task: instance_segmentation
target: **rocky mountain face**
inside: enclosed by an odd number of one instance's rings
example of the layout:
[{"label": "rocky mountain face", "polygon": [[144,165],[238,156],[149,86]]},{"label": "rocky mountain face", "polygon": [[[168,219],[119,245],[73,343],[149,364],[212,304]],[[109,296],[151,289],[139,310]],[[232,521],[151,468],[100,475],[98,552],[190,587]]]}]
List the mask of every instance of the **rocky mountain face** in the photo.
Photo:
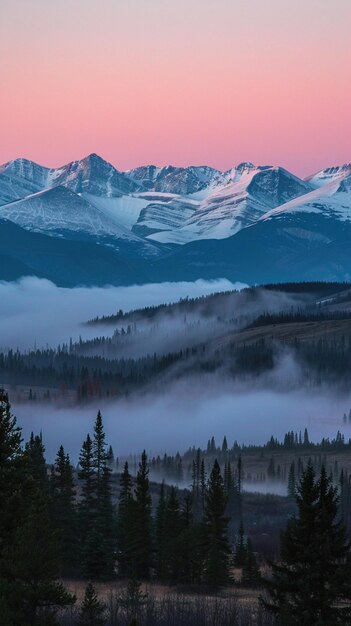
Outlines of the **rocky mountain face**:
[{"label": "rocky mountain face", "polygon": [[[0,231],[17,234],[14,240],[0,246],[0,279],[25,272],[46,276],[65,284],[62,271],[55,271],[55,259],[45,242],[46,257],[37,258],[35,249],[23,259],[18,248],[19,232],[24,229],[27,250],[38,241],[30,234],[69,243],[69,254],[83,242],[97,256],[97,249],[109,251],[100,269],[83,278],[89,284],[116,283],[116,267],[123,268],[128,279],[120,276],[120,285],[129,281],[170,280],[223,277],[250,282],[297,279],[296,273],[305,278],[323,277],[349,280],[351,275],[351,164],[329,167],[302,180],[283,168],[242,163],[224,172],[205,166],[178,167],[149,165],[122,172],[96,154],[91,155],[55,169],[44,167],[26,159],[17,159],[0,166]],[[115,267],[107,270],[115,255],[119,255]],[[68,283],[75,283],[73,267]],[[16,224],[17,230],[9,230],[9,224]],[[130,262],[133,266],[132,272],[125,269]]]}]

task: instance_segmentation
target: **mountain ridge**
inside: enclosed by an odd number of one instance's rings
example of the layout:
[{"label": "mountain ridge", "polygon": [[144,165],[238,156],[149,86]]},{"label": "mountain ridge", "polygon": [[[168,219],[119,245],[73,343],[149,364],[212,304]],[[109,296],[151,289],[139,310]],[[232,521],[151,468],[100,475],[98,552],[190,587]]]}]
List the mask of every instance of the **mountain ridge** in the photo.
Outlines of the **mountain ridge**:
[{"label": "mountain ridge", "polygon": [[[351,272],[351,250],[348,245],[351,226],[351,164],[328,167],[303,179],[281,167],[243,162],[223,172],[207,166],[180,167],[147,165],[122,172],[96,154],[92,154],[57,168],[48,168],[26,159],[15,159],[0,166],[0,220],[8,220],[29,232],[91,245],[91,254],[96,254],[96,246],[107,248],[118,257],[118,265],[122,267],[121,258],[133,265],[133,281],[224,277],[239,280],[271,282],[276,276],[287,280],[289,263],[296,263],[305,278],[317,276],[348,280]],[[0,271],[0,279],[29,267],[13,243],[13,272]],[[111,254],[105,269],[111,264],[111,275],[90,278],[107,284],[116,278]],[[4,266],[10,265],[9,250],[1,250]],[[34,272],[45,275],[45,266],[35,265]],[[295,270],[290,270],[296,281]],[[261,267],[256,266],[259,257]]]}]

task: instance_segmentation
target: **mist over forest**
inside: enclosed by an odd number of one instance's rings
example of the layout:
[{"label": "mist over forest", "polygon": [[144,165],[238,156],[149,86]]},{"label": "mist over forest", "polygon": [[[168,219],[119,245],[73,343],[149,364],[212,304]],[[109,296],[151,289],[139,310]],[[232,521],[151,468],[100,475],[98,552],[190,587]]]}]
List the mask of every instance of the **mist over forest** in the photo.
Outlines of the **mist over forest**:
[{"label": "mist over forest", "polygon": [[242,287],[245,284],[234,284],[225,279],[209,281],[199,280],[192,283],[183,282],[121,287],[79,287],[72,289],[58,287],[50,281],[33,277],[25,277],[15,282],[0,282],[0,297],[2,305],[0,311],[0,347],[24,350],[31,349],[35,346],[41,348],[47,345],[55,347],[60,343],[69,341],[70,336],[76,341],[81,336],[86,339],[97,335],[95,331],[83,323],[94,316],[111,314],[121,308],[125,311],[142,307],[177,301],[188,296],[195,297]]},{"label": "mist over forest", "polygon": [[57,451],[57,440],[61,442],[74,461],[77,462],[77,451],[99,407],[102,411],[108,439],[116,455],[139,454],[145,446],[151,454],[156,454],[183,452],[188,446],[205,447],[208,438],[213,435],[219,443],[225,434],[231,446],[236,439],[241,444],[264,444],[272,435],[281,439],[287,430],[303,430],[306,426],[315,440],[325,437],[333,438],[338,430],[342,430],[347,440],[351,435],[351,426],[343,424],[341,416],[351,408],[351,394],[340,395],[326,388],[323,392],[292,391],[288,393],[268,390],[234,391],[210,377],[204,387],[191,381],[172,386],[165,394],[155,396],[155,394],[103,403],[95,401],[91,404],[59,408],[50,404],[27,403],[13,404],[17,417],[27,439],[31,431],[43,433],[48,460],[52,461]]},{"label": "mist over forest", "polygon": [[225,280],[122,287],[62,289],[45,280],[26,278],[16,283],[0,283],[0,294],[3,304],[0,315],[0,381],[10,393],[12,403],[26,438],[33,432],[43,432],[48,459],[53,460],[58,438],[76,462],[76,452],[97,409],[103,412],[107,434],[116,454],[139,453],[145,446],[152,454],[173,453],[184,450],[190,445],[203,446],[212,434],[219,440],[226,435],[231,442],[262,444],[272,435],[280,438],[288,429],[300,430],[307,426],[314,438],[333,437],[340,427],[349,436],[349,425],[342,424],[342,416],[351,406],[347,371],[340,356],[342,344],[347,354],[351,331],[347,284],[320,283],[247,289],[243,284],[232,284]]}]

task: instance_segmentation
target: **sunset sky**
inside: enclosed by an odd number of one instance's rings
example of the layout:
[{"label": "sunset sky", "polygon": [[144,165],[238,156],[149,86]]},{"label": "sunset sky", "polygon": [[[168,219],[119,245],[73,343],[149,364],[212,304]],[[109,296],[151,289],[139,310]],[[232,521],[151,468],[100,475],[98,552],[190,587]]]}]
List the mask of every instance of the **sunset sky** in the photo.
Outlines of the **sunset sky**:
[{"label": "sunset sky", "polygon": [[223,170],[245,160],[261,164],[280,164],[300,175],[306,175],[325,166],[351,162],[351,0],[59,0],[0,0],[1,131],[0,136],[0,163],[22,156],[53,167],[95,151],[122,170],[146,163],[184,165],[205,163]]}]

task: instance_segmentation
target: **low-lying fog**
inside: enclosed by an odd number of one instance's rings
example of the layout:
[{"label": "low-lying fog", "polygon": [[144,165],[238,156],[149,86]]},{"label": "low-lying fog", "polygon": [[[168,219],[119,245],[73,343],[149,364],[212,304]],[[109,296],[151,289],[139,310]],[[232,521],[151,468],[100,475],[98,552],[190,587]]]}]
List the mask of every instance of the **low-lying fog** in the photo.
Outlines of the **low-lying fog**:
[{"label": "low-lying fog", "polygon": [[[144,447],[150,455],[181,452],[193,445],[205,448],[209,438],[214,435],[218,444],[226,434],[230,446],[236,440],[240,443],[253,444],[264,443],[273,435],[281,440],[287,431],[308,428],[311,439],[318,440],[323,436],[333,438],[339,428],[347,438],[351,436],[351,427],[342,423],[342,415],[349,412],[351,405],[351,395],[345,396],[326,389],[282,392],[279,380],[297,379],[300,371],[288,354],[282,356],[271,376],[274,384],[268,378],[236,387],[220,374],[175,383],[171,381],[169,386],[159,386],[157,392],[146,395],[135,394],[127,399],[62,408],[35,402],[12,406],[27,440],[31,431],[43,433],[48,461],[52,461],[61,443],[76,463],[82,441],[92,429],[97,410],[102,409],[108,443],[112,445],[116,455],[124,456],[130,453],[140,453]],[[225,280],[154,284],[145,286],[62,289],[47,281],[34,278],[25,278],[15,283],[0,283],[0,347],[25,350],[49,345],[54,347],[63,342],[97,336],[96,327],[83,325],[86,320],[99,316],[113,314],[120,309],[126,311],[140,307],[172,302],[187,296],[191,298],[245,286]],[[268,295],[273,303],[275,295]],[[279,301],[287,296],[279,296]]]},{"label": "low-lying fog", "polygon": [[[96,327],[83,325],[87,320],[98,316],[115,314],[120,308],[125,312],[137,308],[173,302],[188,296],[192,298],[233,289],[239,289],[247,285],[232,283],[225,279],[210,281],[199,280],[193,283],[182,282],[174,283],[150,284],[141,286],[92,288],[82,287],[72,289],[60,288],[48,280],[31,277],[26,277],[16,282],[0,282],[0,349],[17,349],[24,350],[43,347],[47,345],[54,347],[71,339],[76,342],[80,336],[84,339],[89,339],[98,335]],[[111,327],[110,334],[114,331]]]},{"label": "low-lying fog", "polygon": [[351,437],[351,427],[342,423],[343,412],[348,413],[351,406],[351,395],[343,396],[327,391],[294,391],[283,393],[264,390],[240,391],[234,392],[214,381],[208,379],[201,389],[195,381],[174,385],[165,395],[135,397],[114,402],[60,409],[50,405],[29,404],[12,406],[27,439],[31,431],[42,431],[48,458],[51,462],[61,442],[76,463],[83,438],[92,428],[98,407],[102,410],[108,444],[112,444],[115,455],[125,456],[129,453],[139,453],[144,447],[152,455],[156,454],[181,452],[193,445],[205,448],[209,438],[214,434],[217,444],[221,444],[225,433],[230,447],[236,439],[240,443],[254,444],[265,443],[272,434],[280,439],[290,430],[299,431],[307,427],[312,440],[320,440],[323,436],[333,438],[339,429],[347,438]]}]

